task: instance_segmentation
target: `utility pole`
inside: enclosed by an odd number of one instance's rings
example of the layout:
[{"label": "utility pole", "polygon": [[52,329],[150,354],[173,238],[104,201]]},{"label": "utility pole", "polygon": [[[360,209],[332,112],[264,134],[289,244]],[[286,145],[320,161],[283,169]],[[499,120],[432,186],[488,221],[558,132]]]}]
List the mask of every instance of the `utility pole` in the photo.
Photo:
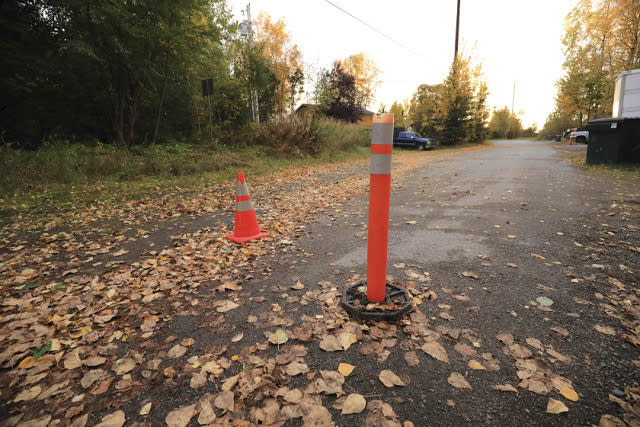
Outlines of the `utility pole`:
[{"label": "utility pole", "polygon": [[513,88],[512,101],[512,105],[510,119],[509,128],[508,139],[512,139],[513,137],[512,127],[514,110],[515,96],[516,81],[514,80]]},{"label": "utility pole", "polygon": [[[259,106],[259,101],[258,97],[257,90],[250,88],[250,96],[251,100],[252,114],[254,122],[260,123]],[[249,45],[252,46],[253,44],[253,38],[252,23],[250,7],[250,3],[248,3],[246,8],[247,18],[248,35]]]},{"label": "utility pole", "polygon": [[455,43],[454,58],[454,62],[457,58],[458,54],[459,34],[460,13],[460,1],[462,0],[457,0],[457,5],[456,26]]}]

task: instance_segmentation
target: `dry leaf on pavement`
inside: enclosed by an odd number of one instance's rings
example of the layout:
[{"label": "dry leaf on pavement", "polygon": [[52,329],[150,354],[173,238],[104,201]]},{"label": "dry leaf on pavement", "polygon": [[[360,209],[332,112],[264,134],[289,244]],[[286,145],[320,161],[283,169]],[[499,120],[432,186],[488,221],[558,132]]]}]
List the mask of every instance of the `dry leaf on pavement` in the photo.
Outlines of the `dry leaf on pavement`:
[{"label": "dry leaf on pavement", "polygon": [[574,402],[579,400],[579,397],[577,393],[570,387],[566,386],[559,390],[560,394],[567,399]]},{"label": "dry leaf on pavement", "polygon": [[168,427],[184,427],[188,425],[190,421],[196,413],[195,406],[196,405],[192,404],[172,410],[166,415],[165,421]]},{"label": "dry leaf on pavement", "polygon": [[419,365],[420,362],[415,351],[409,351],[404,354],[404,358],[408,366],[411,367]]},{"label": "dry leaf on pavement", "polygon": [[510,384],[505,384],[503,385],[496,385],[492,386],[492,388],[499,391],[508,392],[513,392],[518,393],[517,389],[513,386]]},{"label": "dry leaf on pavement", "polygon": [[355,366],[352,365],[347,363],[340,363],[338,367],[338,372],[344,376],[349,376],[352,372],[354,370]]},{"label": "dry leaf on pavement", "polygon": [[343,350],[343,347],[338,340],[335,335],[325,335],[319,345],[321,349],[322,349],[328,352],[338,351]]},{"label": "dry leaf on pavement", "polygon": [[269,336],[268,340],[271,344],[276,345],[280,345],[286,343],[288,340],[288,336],[282,329],[278,329],[278,330]]},{"label": "dry leaf on pavement", "polygon": [[107,415],[102,418],[100,423],[95,426],[97,427],[119,427],[123,426],[126,420],[124,412],[119,410]]},{"label": "dry leaf on pavement", "polygon": [[362,395],[355,393],[348,395],[343,404],[342,411],[343,415],[360,413],[364,410],[366,406],[366,400]]},{"label": "dry leaf on pavement", "polygon": [[457,388],[468,389],[472,389],[471,385],[467,382],[463,375],[455,372],[449,376],[447,380],[449,384]]},{"label": "dry leaf on pavement", "polygon": [[558,414],[566,412],[570,411],[569,410],[566,405],[562,402],[558,400],[552,399],[554,398],[549,398],[547,407],[546,412],[552,414]]},{"label": "dry leaf on pavement", "polygon": [[594,329],[601,333],[614,336],[616,335],[616,331],[613,327],[596,324],[598,325],[594,325]]},{"label": "dry leaf on pavement", "polygon": [[387,387],[401,386],[405,386],[406,384],[400,377],[390,370],[384,370],[380,372],[379,377],[380,381]]},{"label": "dry leaf on pavement", "polygon": [[449,363],[449,359],[446,351],[443,346],[436,341],[428,342],[424,344],[421,348],[424,352],[435,359],[445,363]]}]

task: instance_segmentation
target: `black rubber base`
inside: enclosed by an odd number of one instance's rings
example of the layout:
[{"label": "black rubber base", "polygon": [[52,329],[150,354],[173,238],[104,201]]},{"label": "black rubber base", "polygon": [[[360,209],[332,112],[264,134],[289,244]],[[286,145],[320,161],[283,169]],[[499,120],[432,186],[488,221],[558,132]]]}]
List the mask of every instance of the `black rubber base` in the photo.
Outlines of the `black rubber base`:
[{"label": "black rubber base", "polygon": [[390,303],[396,307],[388,310],[375,309],[369,310],[366,308],[369,303],[366,293],[357,289],[366,285],[366,281],[362,281],[345,289],[342,296],[341,305],[351,316],[359,320],[392,321],[398,320],[413,309],[412,300],[406,289],[400,287],[387,282],[386,287],[385,299],[384,303]]}]

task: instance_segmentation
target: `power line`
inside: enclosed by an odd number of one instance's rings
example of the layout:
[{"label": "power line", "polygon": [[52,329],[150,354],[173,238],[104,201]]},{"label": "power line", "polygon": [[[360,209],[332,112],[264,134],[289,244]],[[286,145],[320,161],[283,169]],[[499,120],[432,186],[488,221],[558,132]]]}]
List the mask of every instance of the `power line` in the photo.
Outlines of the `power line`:
[{"label": "power line", "polygon": [[323,0],[327,3],[359,22],[378,34],[387,39],[393,43],[405,49],[413,54],[421,57],[425,59],[422,55],[414,51],[410,48],[397,41],[371,25],[362,19],[356,16],[339,6],[329,0]]}]

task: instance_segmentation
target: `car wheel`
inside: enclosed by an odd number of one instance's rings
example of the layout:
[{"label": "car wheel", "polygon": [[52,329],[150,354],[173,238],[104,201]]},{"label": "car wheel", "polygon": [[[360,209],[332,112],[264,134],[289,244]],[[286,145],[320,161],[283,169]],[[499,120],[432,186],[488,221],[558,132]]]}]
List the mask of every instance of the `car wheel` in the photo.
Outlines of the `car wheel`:
[{"label": "car wheel", "polygon": [[581,143],[586,143],[586,138],[583,136],[581,136],[576,139],[576,142]]},{"label": "car wheel", "polygon": [[426,146],[425,144],[421,144],[418,146],[418,150],[420,151],[424,151],[426,150]]}]

